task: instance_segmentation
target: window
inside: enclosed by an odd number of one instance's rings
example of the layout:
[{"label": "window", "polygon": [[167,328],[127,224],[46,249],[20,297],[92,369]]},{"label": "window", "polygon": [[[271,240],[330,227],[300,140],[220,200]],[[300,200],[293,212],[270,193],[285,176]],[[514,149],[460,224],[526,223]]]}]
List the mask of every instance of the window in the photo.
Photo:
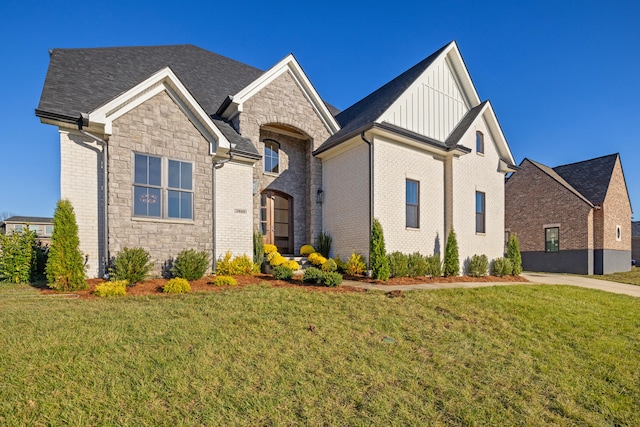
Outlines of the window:
[{"label": "window", "polygon": [[45,228],[45,235],[52,235],[53,229],[53,225],[46,225]]},{"label": "window", "polygon": [[559,227],[553,227],[549,228],[545,228],[545,252],[550,253],[559,252]]},{"label": "window", "polygon": [[419,228],[419,182],[417,181],[406,179],[406,227],[411,228]]},{"label": "window", "polygon": [[616,225],[616,241],[621,241],[621,227],[620,225]]},{"label": "window", "polygon": [[485,193],[476,191],[476,233],[485,233]]},{"label": "window", "polygon": [[479,155],[484,153],[484,136],[482,132],[478,131],[476,133],[476,151]]},{"label": "window", "polygon": [[[193,167],[192,163],[170,160],[165,163],[168,173],[163,178],[163,159],[159,157],[135,154],[134,177],[134,216],[164,218],[193,219]],[[167,204],[166,209],[164,205],[165,199]]]},{"label": "window", "polygon": [[264,172],[279,173],[279,149],[280,145],[277,141],[269,139],[265,139],[264,142]]},{"label": "window", "polygon": [[37,233],[38,231],[38,226],[36,225],[29,225],[28,228],[31,231],[33,231]]},{"label": "window", "polygon": [[14,225],[14,232],[19,233],[21,233],[23,230],[23,225],[21,224],[18,224]]}]

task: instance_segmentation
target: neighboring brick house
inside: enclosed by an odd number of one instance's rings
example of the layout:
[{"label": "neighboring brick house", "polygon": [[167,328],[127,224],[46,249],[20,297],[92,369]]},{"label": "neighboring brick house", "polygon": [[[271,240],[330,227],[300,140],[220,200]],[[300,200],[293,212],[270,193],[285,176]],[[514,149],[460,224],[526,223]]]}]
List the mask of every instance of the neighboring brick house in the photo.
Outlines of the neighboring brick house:
[{"label": "neighboring brick house", "polygon": [[632,259],[636,261],[636,266],[640,261],[640,221],[633,221],[632,224]]},{"label": "neighboring brick house", "polygon": [[606,156],[551,168],[529,159],[524,159],[519,170],[509,177],[506,184],[506,232],[518,234],[524,270],[589,274],[603,274],[631,270],[631,207],[619,153]]},{"label": "neighboring brick house", "polygon": [[1,221],[0,222],[0,233],[20,232],[24,229],[28,228],[36,232],[37,239],[45,245],[49,245],[53,229],[53,218],[44,217],[16,216],[12,216]]},{"label": "neighboring brick house", "polygon": [[320,97],[292,54],[265,72],[191,45],[53,50],[37,114],[41,122],[59,127],[61,150],[61,197],[71,201],[76,211],[83,254],[89,254],[89,275],[98,276],[105,272],[105,261],[125,247],[142,246],[149,250],[157,266],[186,247],[210,252],[214,260],[227,252],[252,254],[252,232],[259,229],[266,241],[276,244],[282,253],[293,254],[324,230],[333,237],[332,255],[347,257],[354,250],[368,255],[369,224],[373,216],[379,218],[385,231],[388,249],[431,254],[444,247],[447,231],[456,229],[462,261],[478,252],[493,258],[501,256],[504,225],[504,175],[516,167],[490,103],[479,98],[454,41],[340,114]]}]

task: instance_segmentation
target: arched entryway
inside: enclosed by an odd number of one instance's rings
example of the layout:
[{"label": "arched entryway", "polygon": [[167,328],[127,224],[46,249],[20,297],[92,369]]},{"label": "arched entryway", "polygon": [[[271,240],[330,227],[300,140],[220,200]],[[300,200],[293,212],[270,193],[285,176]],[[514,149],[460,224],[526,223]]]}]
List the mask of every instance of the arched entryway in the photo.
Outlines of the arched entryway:
[{"label": "arched entryway", "polygon": [[261,193],[260,202],[260,231],[263,236],[264,243],[273,244],[278,248],[278,252],[282,254],[294,254],[294,231],[293,199],[291,196],[281,192],[272,190],[266,190]]}]

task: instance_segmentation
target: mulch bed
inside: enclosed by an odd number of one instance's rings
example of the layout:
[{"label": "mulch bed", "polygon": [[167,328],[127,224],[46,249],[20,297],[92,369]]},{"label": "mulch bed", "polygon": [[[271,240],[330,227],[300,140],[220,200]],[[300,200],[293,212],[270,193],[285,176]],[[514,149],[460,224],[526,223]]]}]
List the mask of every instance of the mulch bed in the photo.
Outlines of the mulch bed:
[{"label": "mulch bed", "polygon": [[[272,275],[264,274],[258,274],[250,276],[234,276],[238,283],[236,286],[212,286],[214,276],[206,276],[198,280],[190,282],[192,292],[218,292],[226,289],[266,283],[274,287],[300,288],[312,292],[326,292],[339,293],[366,292],[365,289],[344,285],[334,288],[304,284],[299,278],[291,281],[285,281],[274,279]],[[491,276],[484,276],[479,278],[464,276],[430,278],[432,277],[404,277],[390,278],[385,282],[362,276],[343,275],[344,280],[356,281],[366,283],[388,285],[406,285],[430,283],[488,282],[526,282],[527,280],[519,276],[505,276],[501,277]],[[127,288],[127,295],[131,296],[160,295],[170,295],[163,293],[162,288],[168,279],[150,279]],[[91,299],[100,298],[92,293],[98,284],[103,283],[104,279],[87,279],[89,290],[69,292],[78,296],[82,299]],[[40,289],[41,294],[60,294],[60,292],[45,287]]]}]

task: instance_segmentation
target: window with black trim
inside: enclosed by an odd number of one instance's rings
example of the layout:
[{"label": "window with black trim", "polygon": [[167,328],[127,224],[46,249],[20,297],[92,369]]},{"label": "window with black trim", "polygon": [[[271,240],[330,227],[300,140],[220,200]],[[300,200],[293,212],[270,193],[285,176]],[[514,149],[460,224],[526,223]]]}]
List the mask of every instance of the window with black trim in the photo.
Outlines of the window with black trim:
[{"label": "window with black trim", "polygon": [[419,183],[420,182],[408,179],[406,181],[406,227],[411,228],[419,228]]},{"label": "window with black trim", "polygon": [[552,227],[548,228],[545,228],[545,252],[550,253],[559,252],[559,227]]},{"label": "window with black trim", "polygon": [[476,152],[479,154],[484,154],[484,136],[482,132],[478,131],[476,131]]},{"label": "window with black trim", "polygon": [[476,233],[485,233],[485,228],[486,230],[485,223],[486,223],[485,219],[486,215],[485,204],[486,203],[485,198],[485,193],[483,192],[476,191]]},{"label": "window with black trim", "polygon": [[264,171],[272,173],[279,173],[279,157],[280,145],[277,141],[269,139],[264,139]]},{"label": "window with black trim", "polygon": [[[193,163],[140,154],[134,154],[134,182],[133,187],[134,199],[133,216],[178,219],[193,219]],[[166,167],[166,174],[162,173]]]}]

